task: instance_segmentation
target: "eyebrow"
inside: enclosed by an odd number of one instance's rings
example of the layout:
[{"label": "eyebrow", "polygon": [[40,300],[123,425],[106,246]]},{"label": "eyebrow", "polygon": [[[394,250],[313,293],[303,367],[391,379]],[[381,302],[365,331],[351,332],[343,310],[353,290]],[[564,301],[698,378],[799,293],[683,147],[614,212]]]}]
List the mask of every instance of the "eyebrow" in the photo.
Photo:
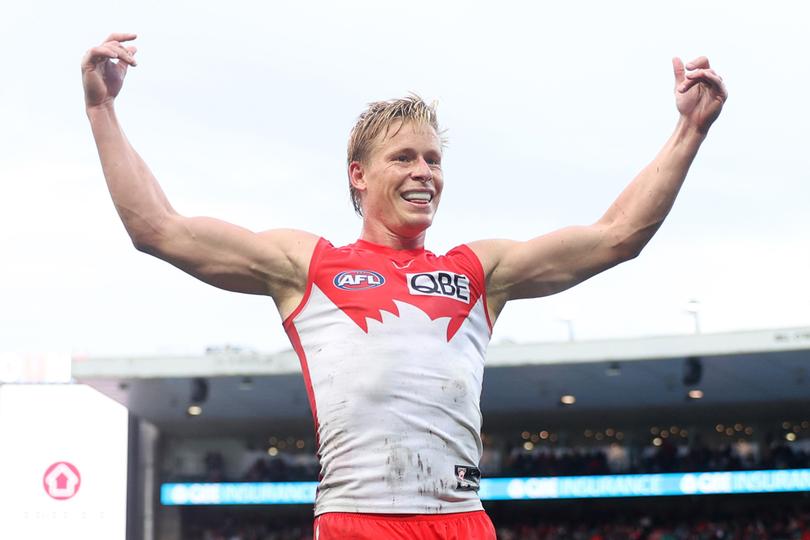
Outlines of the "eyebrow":
[{"label": "eyebrow", "polygon": [[[405,152],[410,153],[420,153],[412,146],[403,145],[399,147],[395,147],[385,154],[388,156]],[[441,157],[443,152],[439,149],[431,148],[422,153],[426,155],[434,154]]]}]

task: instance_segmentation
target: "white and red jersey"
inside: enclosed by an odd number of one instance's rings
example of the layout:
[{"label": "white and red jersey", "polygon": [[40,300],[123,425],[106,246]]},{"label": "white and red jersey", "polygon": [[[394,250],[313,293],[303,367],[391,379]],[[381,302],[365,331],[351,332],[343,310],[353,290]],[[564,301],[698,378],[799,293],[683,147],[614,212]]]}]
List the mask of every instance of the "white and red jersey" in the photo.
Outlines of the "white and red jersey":
[{"label": "white and red jersey", "polygon": [[316,428],[321,474],[314,514],[329,512],[408,513],[444,513],[474,511],[482,508],[477,492],[480,476],[477,468],[482,450],[480,400],[485,354],[492,330],[486,306],[484,273],[478,258],[464,244],[439,257],[425,250],[398,250],[362,241],[338,249],[322,238],[315,248],[310,265],[306,294],[298,307],[283,323],[300,361]]}]

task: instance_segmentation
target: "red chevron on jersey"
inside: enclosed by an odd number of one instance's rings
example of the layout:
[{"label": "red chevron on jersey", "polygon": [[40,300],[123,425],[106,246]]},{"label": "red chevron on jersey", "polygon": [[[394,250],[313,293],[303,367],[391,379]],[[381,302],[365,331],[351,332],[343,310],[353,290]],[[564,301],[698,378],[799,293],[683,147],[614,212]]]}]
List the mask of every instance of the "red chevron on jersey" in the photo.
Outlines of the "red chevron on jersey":
[{"label": "red chevron on jersey", "polygon": [[454,336],[483,292],[482,271],[473,264],[478,259],[471,258],[467,246],[460,246],[444,256],[437,256],[425,250],[396,250],[360,240],[354,244],[341,248],[326,250],[318,262],[319,270],[312,280],[326,296],[364,331],[368,332],[367,318],[382,322],[383,310],[399,317],[399,310],[393,301],[401,301],[419,308],[432,319],[449,318],[447,333],[448,342]]}]

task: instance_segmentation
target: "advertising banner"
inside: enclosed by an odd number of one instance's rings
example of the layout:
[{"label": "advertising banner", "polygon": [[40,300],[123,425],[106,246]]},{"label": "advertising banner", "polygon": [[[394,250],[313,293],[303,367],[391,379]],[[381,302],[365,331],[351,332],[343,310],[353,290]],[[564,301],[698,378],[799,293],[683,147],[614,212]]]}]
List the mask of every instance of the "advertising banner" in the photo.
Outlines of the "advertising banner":
[{"label": "advertising banner", "polygon": [[128,414],[124,407],[89,387],[69,384],[0,385],[0,476],[3,480],[0,490],[0,539],[96,539],[123,540],[125,536],[127,463],[127,436]]}]

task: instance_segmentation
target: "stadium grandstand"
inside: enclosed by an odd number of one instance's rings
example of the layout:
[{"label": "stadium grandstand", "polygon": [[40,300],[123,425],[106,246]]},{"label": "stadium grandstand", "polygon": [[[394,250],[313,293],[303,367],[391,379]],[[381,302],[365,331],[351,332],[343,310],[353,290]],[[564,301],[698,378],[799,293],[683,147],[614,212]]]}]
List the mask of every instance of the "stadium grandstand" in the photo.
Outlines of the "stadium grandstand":
[{"label": "stadium grandstand", "polygon": [[[481,403],[484,421],[481,496],[501,539],[646,539],[761,538],[810,540],[810,328],[782,329],[597,341],[530,344],[492,344],[488,353]],[[129,411],[127,510],[127,538],[166,540],[186,539],[271,540],[312,538],[312,505],[318,473],[312,419],[298,361],[292,351],[266,355],[222,346],[195,357],[73,358],[72,377],[125,405]]]}]

